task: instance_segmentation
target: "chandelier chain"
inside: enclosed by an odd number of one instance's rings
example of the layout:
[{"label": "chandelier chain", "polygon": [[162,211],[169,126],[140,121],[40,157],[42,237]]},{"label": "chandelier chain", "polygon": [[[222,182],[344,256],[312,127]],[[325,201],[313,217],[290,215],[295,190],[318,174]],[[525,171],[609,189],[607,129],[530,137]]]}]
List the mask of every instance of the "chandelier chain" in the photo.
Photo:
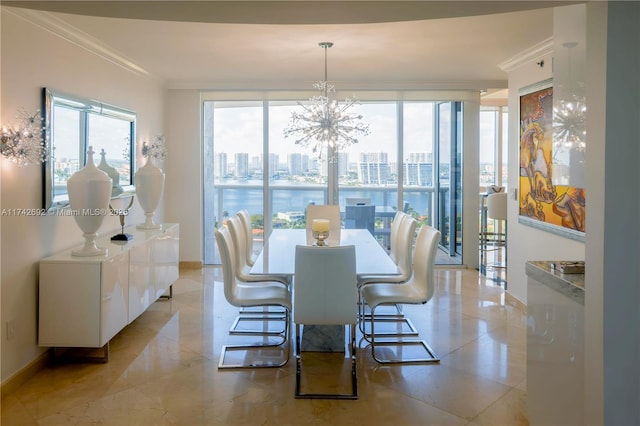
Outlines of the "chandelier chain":
[{"label": "chandelier chain", "polygon": [[284,137],[293,136],[297,138],[295,144],[305,147],[309,147],[322,161],[324,153],[329,153],[329,161],[334,162],[336,158],[336,153],[352,144],[358,143],[358,136],[365,136],[369,134],[368,125],[361,123],[362,116],[349,111],[351,107],[359,103],[355,97],[345,99],[342,105],[336,100],[331,99],[330,94],[335,92],[335,87],[328,82],[328,48],[333,47],[333,42],[322,42],[318,45],[324,49],[325,57],[324,80],[313,84],[314,88],[320,91],[320,95],[312,96],[306,104],[298,102],[303,112],[293,112],[289,125],[284,131]]}]

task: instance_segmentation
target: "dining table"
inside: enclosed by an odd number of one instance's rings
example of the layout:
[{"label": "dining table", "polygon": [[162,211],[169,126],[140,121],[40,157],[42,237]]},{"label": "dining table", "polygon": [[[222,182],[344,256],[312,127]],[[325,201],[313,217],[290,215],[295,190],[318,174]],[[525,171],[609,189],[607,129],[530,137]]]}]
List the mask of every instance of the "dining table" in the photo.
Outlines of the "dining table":
[{"label": "dining table", "polygon": [[[249,273],[256,274],[263,274],[294,275],[295,267],[295,249],[297,245],[308,245],[314,242],[307,240],[307,229],[274,229],[265,244],[255,261]],[[392,260],[386,251],[374,237],[365,229],[340,229],[340,245],[354,245],[356,252],[356,275],[393,275],[398,273],[398,267]]]},{"label": "dining table", "polygon": [[[293,286],[295,292],[295,251],[297,245],[311,245],[314,241],[308,241],[308,234],[306,229],[274,229],[270,235],[249,272],[255,274],[280,274],[293,276]],[[398,273],[398,268],[378,241],[365,229],[340,229],[339,245],[355,245],[356,275],[392,275]],[[302,341],[302,351],[308,351],[341,352],[345,351],[344,326],[335,326],[306,325],[303,330]]]}]

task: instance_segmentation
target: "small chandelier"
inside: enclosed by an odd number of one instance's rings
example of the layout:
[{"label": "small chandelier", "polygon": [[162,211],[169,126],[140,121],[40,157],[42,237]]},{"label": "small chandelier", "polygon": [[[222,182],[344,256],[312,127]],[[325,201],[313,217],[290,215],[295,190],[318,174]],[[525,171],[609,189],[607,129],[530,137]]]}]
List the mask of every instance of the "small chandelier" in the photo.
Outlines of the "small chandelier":
[{"label": "small chandelier", "polygon": [[561,100],[554,110],[553,128],[555,144],[555,148],[560,150],[565,149],[575,149],[579,151],[584,151],[586,147],[586,104],[584,98],[578,96],[574,96],[570,101]]},{"label": "small chandelier", "polygon": [[310,147],[313,153],[317,155],[322,160],[324,152],[329,151],[329,161],[335,161],[335,153],[353,144],[358,143],[358,136],[365,136],[369,134],[369,126],[360,122],[362,116],[349,111],[352,106],[359,103],[356,97],[346,98],[342,105],[336,100],[330,98],[330,94],[335,93],[335,86],[327,82],[327,49],[333,46],[333,42],[320,42],[319,46],[324,49],[325,55],[324,81],[317,82],[312,86],[322,93],[310,98],[308,104],[297,103],[303,108],[303,112],[293,112],[288,126],[284,131],[284,138],[292,136],[297,138],[295,144],[306,148]]},{"label": "small chandelier", "polygon": [[43,130],[42,119],[40,111],[30,114],[21,109],[18,114],[19,123],[12,127],[3,126],[0,130],[0,154],[21,166],[43,162],[46,160],[46,151],[45,140],[43,137]]},{"label": "small chandelier", "polygon": [[565,42],[562,46],[566,48],[568,53],[568,70],[567,81],[571,83],[567,88],[568,94],[566,95],[567,99],[561,99],[557,102],[554,102],[553,115],[553,126],[554,146],[558,151],[569,150],[576,150],[584,153],[586,146],[586,117],[587,109],[586,100],[582,93],[584,93],[584,89],[579,82],[575,82],[572,73],[572,60],[571,55],[572,49],[579,45],[577,42]]}]

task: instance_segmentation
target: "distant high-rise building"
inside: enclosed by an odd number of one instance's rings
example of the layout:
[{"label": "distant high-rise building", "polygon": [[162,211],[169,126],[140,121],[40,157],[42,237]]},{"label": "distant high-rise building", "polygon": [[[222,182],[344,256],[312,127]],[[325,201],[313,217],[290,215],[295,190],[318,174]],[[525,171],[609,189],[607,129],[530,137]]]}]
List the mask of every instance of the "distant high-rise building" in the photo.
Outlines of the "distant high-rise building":
[{"label": "distant high-rise building", "polygon": [[362,184],[367,184],[382,185],[388,183],[390,178],[390,171],[389,164],[387,163],[360,162],[358,165],[358,181]]},{"label": "distant high-rise building", "polygon": [[338,155],[338,172],[339,176],[346,176],[348,173],[348,169],[349,165],[348,162],[349,158],[348,153],[343,152],[339,152]]},{"label": "distant high-rise building", "polygon": [[250,171],[257,171],[261,172],[262,169],[262,165],[261,156],[253,156],[251,157],[250,166]]},{"label": "distant high-rise building", "polygon": [[249,174],[249,157],[248,153],[237,153],[234,155],[235,163],[235,177],[240,179],[244,178],[248,178]]},{"label": "distant high-rise building", "polygon": [[223,178],[228,175],[227,154],[223,152],[214,154],[214,176],[217,178]]},{"label": "distant high-rise building", "polygon": [[309,157],[310,167],[311,170],[319,170],[320,168],[320,162],[318,158],[314,157]]},{"label": "distant high-rise building", "polygon": [[388,162],[388,154],[385,152],[381,152],[377,153],[360,153],[357,170],[358,176],[358,181],[362,184],[369,184],[380,185],[388,183],[391,176],[389,163]]},{"label": "distant high-rise building", "polygon": [[408,154],[408,158],[407,162],[412,163],[431,163],[432,161],[432,153],[422,152],[414,152]]},{"label": "distant high-rise building", "polygon": [[433,164],[430,162],[404,162],[404,184],[412,186],[424,186],[429,187],[433,186]]},{"label": "distant high-rise building", "polygon": [[269,156],[269,176],[271,177],[276,176],[277,172],[279,169],[279,156],[278,154],[270,153]]},{"label": "distant high-rise building", "polygon": [[306,154],[302,154],[301,157],[301,165],[303,172],[309,172],[311,168],[311,165],[309,156]]},{"label": "distant high-rise building", "polygon": [[403,180],[405,185],[418,186],[433,186],[433,172],[432,153],[428,152],[410,152],[407,156],[403,166]]},{"label": "distant high-rise building", "polygon": [[364,152],[359,154],[359,162],[364,163],[388,163],[388,153],[384,152],[374,153],[368,153]]},{"label": "distant high-rise building", "polygon": [[287,163],[289,174],[292,176],[297,175],[301,175],[303,172],[302,158],[302,154],[298,153],[290,153],[287,157]]}]

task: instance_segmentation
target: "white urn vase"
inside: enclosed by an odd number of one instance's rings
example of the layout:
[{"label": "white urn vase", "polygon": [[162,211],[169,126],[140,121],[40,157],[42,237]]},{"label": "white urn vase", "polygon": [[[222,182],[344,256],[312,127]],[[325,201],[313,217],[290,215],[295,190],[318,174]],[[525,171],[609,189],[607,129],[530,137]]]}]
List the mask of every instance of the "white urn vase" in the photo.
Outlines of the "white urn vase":
[{"label": "white urn vase", "polygon": [[112,196],[114,197],[121,194],[123,191],[120,185],[119,172],[113,167],[108,164],[106,160],[106,153],[103,148],[100,153],[101,158],[100,162],[97,167],[100,170],[104,172],[111,178],[112,182]]},{"label": "white urn vase", "polygon": [[145,222],[137,226],[138,229],[156,229],[161,226],[153,222],[153,217],[154,213],[158,205],[163,192],[165,176],[162,170],[158,167],[148,158],[146,164],[135,173],[135,182],[137,198],[145,214]]},{"label": "white urn vase", "polygon": [[95,242],[97,231],[100,227],[108,211],[112,188],[112,180],[107,174],[96,167],[93,158],[94,150],[89,146],[86,166],[72,175],[67,182],[70,206],[73,211],[73,216],[77,224],[82,231],[85,239],[84,246],[80,249],[72,251],[73,256],[98,256],[107,254],[107,249],[98,247]]}]

